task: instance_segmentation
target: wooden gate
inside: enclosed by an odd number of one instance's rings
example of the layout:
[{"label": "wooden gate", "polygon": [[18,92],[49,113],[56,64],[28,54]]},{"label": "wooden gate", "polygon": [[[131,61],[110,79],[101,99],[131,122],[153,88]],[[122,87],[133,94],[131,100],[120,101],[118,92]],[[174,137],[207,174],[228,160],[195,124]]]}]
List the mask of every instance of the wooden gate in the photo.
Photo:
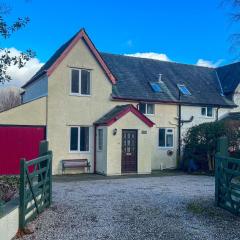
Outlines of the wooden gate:
[{"label": "wooden gate", "polygon": [[216,155],[215,174],[215,199],[216,205],[221,207],[237,215],[240,215],[240,159],[232,158],[228,156],[228,143],[227,138],[221,138],[219,141],[219,151]]},{"label": "wooden gate", "polygon": [[23,230],[28,222],[32,220],[46,208],[50,206],[52,201],[52,152],[48,150],[48,142],[43,140],[40,144],[40,153],[38,158],[27,161],[25,159],[21,159],[20,164],[20,189],[19,193],[20,197],[19,216],[19,229]]}]

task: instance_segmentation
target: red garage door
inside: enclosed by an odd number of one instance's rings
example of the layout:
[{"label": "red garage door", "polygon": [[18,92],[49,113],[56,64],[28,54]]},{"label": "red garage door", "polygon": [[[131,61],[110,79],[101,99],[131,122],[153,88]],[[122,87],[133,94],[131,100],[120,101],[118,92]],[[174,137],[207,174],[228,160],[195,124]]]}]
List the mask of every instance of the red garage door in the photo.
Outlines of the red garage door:
[{"label": "red garage door", "polygon": [[30,160],[37,157],[38,155],[39,142],[45,139],[45,127],[25,126],[0,126],[0,175],[5,174],[19,174],[20,170],[20,159],[23,158]]}]

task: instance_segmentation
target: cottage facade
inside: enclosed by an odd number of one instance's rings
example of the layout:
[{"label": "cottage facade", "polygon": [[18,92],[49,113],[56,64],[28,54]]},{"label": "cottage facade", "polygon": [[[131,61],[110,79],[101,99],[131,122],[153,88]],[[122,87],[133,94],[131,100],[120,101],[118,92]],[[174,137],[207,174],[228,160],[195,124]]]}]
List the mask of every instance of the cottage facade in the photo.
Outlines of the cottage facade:
[{"label": "cottage facade", "polygon": [[[90,171],[108,175],[116,175],[135,172],[141,174],[148,173],[156,169],[176,168],[179,142],[179,111],[181,111],[181,120],[186,122],[180,124],[182,128],[181,132],[182,136],[186,130],[193,125],[208,121],[214,121],[221,115],[225,114],[235,107],[234,103],[221,92],[221,84],[216,77],[215,69],[194,66],[147,59],[143,59],[111,54],[99,53],[85,31],[82,29],[60,48],[56,52],[35,76],[23,86],[24,90],[22,97],[23,104],[0,114],[0,125],[46,126],[46,138],[54,154],[53,163],[53,174],[62,174],[62,159],[88,159],[91,165]],[[76,170],[69,170],[69,173],[80,172]],[[183,92],[187,89],[190,94]]]}]

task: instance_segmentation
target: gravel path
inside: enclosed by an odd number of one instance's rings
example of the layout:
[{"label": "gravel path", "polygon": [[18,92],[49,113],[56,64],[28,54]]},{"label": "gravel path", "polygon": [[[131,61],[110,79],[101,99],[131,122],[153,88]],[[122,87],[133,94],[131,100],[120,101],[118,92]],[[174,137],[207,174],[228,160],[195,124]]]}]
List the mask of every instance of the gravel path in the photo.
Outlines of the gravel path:
[{"label": "gravel path", "polygon": [[66,240],[117,239],[134,239],[138,240],[153,239],[173,239],[182,240],[195,239],[193,240],[216,239],[230,240],[240,239],[240,218],[236,217],[224,210],[214,207],[214,177],[198,176],[180,175],[182,176],[172,176],[122,179],[96,180],[90,181],[68,182],[64,183],[60,182],[54,183],[53,190],[53,197],[54,201],[52,207],[39,216],[33,223],[34,231],[32,235],[25,236],[24,239],[36,239],[45,240],[49,239],[60,240]]}]

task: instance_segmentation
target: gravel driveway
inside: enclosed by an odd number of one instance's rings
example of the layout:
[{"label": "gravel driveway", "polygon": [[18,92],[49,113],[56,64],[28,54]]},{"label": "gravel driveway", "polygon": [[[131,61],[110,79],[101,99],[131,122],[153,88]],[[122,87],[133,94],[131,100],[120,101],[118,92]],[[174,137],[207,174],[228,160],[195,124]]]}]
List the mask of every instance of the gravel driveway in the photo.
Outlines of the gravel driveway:
[{"label": "gravel driveway", "polygon": [[54,201],[52,207],[43,213],[32,223],[35,229],[33,234],[24,237],[24,239],[42,239],[67,240],[116,239],[134,239],[138,240],[153,239],[175,239],[179,240],[196,239],[225,239],[240,239],[240,218],[236,217],[224,210],[214,207],[214,177],[200,176],[179,175],[177,176],[166,176],[158,177],[114,179],[83,181],[55,182],[53,186],[53,197]]}]

